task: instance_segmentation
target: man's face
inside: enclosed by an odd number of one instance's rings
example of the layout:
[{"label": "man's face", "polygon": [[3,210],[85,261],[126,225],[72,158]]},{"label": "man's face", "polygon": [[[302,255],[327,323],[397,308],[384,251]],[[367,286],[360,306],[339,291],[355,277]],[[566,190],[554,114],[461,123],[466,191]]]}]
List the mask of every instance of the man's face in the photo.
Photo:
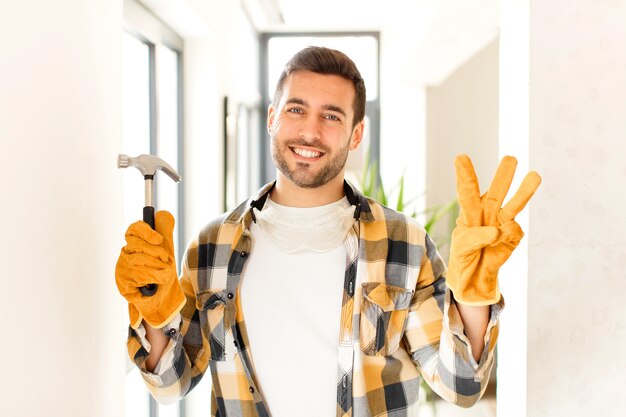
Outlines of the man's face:
[{"label": "man's face", "polygon": [[318,188],[341,175],[350,149],[354,151],[360,142],[363,131],[363,121],[352,128],[354,114],[353,107],[355,92],[352,82],[336,75],[328,75],[305,71],[295,71],[285,79],[281,98],[276,107],[270,106],[268,113],[268,129],[271,136],[273,160],[279,172],[300,188]]}]

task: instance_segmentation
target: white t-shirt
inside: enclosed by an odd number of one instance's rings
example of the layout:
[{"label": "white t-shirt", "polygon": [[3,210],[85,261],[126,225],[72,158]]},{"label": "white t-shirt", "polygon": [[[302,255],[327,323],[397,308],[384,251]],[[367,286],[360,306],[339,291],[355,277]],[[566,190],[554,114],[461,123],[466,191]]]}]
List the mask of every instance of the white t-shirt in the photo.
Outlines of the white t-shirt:
[{"label": "white t-shirt", "polygon": [[325,206],[306,208],[280,206],[268,199],[261,213],[255,209],[257,221],[251,225],[253,246],[243,274],[241,301],[251,350],[259,385],[273,417],[292,417],[295,409],[299,417],[314,417],[334,415],[336,411],[338,368],[338,340],[346,260],[345,237],[353,222],[354,207],[350,206],[346,198]]}]

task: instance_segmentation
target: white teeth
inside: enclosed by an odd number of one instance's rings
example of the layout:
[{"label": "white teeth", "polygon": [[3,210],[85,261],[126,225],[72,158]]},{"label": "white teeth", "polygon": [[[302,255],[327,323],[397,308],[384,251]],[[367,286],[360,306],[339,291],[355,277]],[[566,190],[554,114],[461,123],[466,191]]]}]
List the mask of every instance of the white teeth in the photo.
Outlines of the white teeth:
[{"label": "white teeth", "polygon": [[294,152],[299,155],[304,157],[311,158],[319,157],[321,154],[322,153],[310,151],[297,148],[293,148]]}]

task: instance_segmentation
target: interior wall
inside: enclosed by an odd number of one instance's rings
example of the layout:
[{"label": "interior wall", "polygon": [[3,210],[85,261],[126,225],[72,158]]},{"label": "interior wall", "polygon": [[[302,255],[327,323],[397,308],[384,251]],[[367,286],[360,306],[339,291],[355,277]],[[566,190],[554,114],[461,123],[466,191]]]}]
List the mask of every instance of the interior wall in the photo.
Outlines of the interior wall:
[{"label": "interior wall", "polygon": [[[500,288],[507,306],[502,312],[498,350],[497,377],[497,415],[511,417],[527,417],[527,354],[529,346],[527,342],[528,314],[529,303],[527,298],[529,257],[528,256],[528,244],[532,237],[528,219],[530,210],[526,209],[515,218],[526,234],[506,263],[500,268],[499,275]],[[502,2],[501,7],[499,90],[500,97],[499,120],[499,155],[515,155],[518,162],[516,174],[510,189],[514,190],[518,188],[525,173],[530,169],[528,140],[529,134],[529,12],[528,1]],[[539,194],[534,197],[530,207],[532,208],[542,192],[541,188]]]},{"label": "interior wall", "polygon": [[[626,171],[624,162],[626,129],[623,116],[626,112],[626,83],[623,75],[626,65],[624,21],[626,17],[626,4],[612,1],[571,2],[566,9],[557,3],[528,0],[513,5],[506,4],[503,24],[503,51],[520,50],[518,65],[506,69],[512,95],[502,99],[508,114],[518,109],[522,118],[503,121],[510,132],[521,131],[521,135],[501,135],[501,147],[525,149],[528,156],[525,167],[537,170],[544,179],[530,206],[527,233],[527,273],[517,278],[526,288],[509,296],[508,314],[513,317],[521,313],[511,304],[521,304],[523,317],[514,320],[528,325],[509,333],[501,332],[501,352],[506,346],[523,345],[525,356],[499,358],[502,365],[507,364],[510,383],[504,384],[500,377],[498,387],[508,387],[508,398],[519,398],[511,402],[498,402],[498,415],[544,417],[593,415],[613,417],[626,415],[626,405],[620,400],[626,381],[626,358],[623,347],[626,340],[626,320],[622,301],[626,293],[623,265],[626,260],[626,219],[623,214],[626,208],[626,196],[621,191],[626,180]],[[504,35],[520,21],[526,23],[526,40]],[[509,365],[515,361],[525,364],[524,369]],[[517,32],[524,36],[524,27]]]},{"label": "interior wall", "polygon": [[[448,202],[456,196],[454,160],[458,154],[468,154],[472,159],[481,188],[486,190],[498,163],[498,53],[499,43],[496,39],[455,71],[442,84],[427,88],[426,109],[426,173],[428,181],[426,192],[427,207]],[[433,233],[435,237],[447,235],[447,222],[443,221],[438,224]],[[447,244],[439,248],[442,253],[447,254],[448,250]]]},{"label": "interior wall", "polygon": [[542,174],[543,181],[540,192],[530,211],[530,230],[528,288],[528,415],[533,417],[554,416],[626,416],[626,403],[621,399],[626,382],[626,317],[623,302],[626,292],[624,265],[626,261],[626,195],[623,191],[626,183],[625,145],[626,83],[626,30],[626,3],[607,0],[593,2],[571,1],[566,9],[556,2],[530,0],[530,85],[529,150],[531,166]]},{"label": "interior wall", "polygon": [[[255,30],[237,2],[220,3],[216,1],[185,0],[185,4],[196,18],[207,28],[207,36],[185,35],[185,110],[186,114],[185,155],[186,180],[185,185],[186,240],[192,239],[202,226],[222,212],[223,192],[223,152],[224,118],[223,98],[228,95],[230,102],[254,103],[259,100],[258,62],[259,46]],[[163,17],[167,23],[167,15]]]},{"label": "interior wall", "polygon": [[55,2],[25,1],[4,4],[0,16],[0,142],[0,164],[2,199],[0,210],[3,232],[0,247],[2,264],[0,300],[0,316],[5,324],[5,333],[0,348],[2,367],[0,415],[13,417],[52,416],[123,416],[124,349],[126,328],[118,324],[126,319],[125,305],[114,284],[114,265],[123,242],[121,174],[116,166],[117,154],[121,148],[121,65],[122,1],[94,0],[86,2],[60,0]]}]

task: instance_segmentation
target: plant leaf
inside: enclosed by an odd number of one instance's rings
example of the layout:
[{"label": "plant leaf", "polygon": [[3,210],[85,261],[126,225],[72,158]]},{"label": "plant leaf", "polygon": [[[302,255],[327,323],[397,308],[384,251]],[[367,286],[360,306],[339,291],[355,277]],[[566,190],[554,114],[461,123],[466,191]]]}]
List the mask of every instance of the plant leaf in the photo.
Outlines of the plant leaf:
[{"label": "plant leaf", "polygon": [[403,173],[400,179],[399,184],[399,193],[397,202],[396,206],[396,210],[400,212],[403,212],[405,208],[404,199],[404,192],[405,174]]}]

